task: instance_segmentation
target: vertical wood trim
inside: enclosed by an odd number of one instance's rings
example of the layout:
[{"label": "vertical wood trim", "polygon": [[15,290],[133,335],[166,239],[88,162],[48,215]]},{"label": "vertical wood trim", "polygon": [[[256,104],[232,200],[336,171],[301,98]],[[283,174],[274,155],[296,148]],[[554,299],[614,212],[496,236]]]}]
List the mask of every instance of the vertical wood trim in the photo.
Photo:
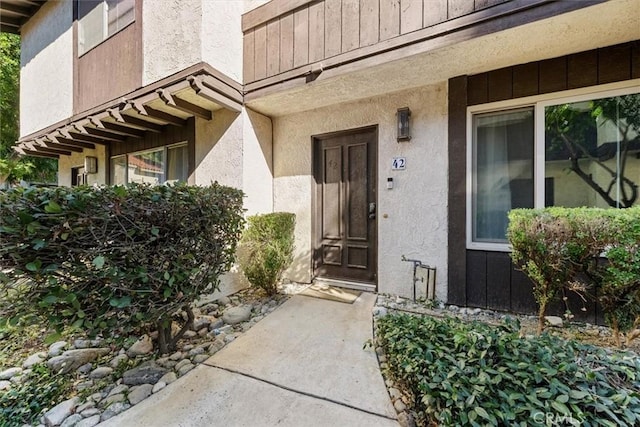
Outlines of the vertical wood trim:
[{"label": "vertical wood trim", "polygon": [[360,41],[359,45],[362,47],[374,44],[379,41],[380,25],[380,6],[378,0],[360,0]]},{"label": "vertical wood trim", "polygon": [[255,80],[265,79],[267,75],[267,28],[265,24],[255,28],[254,34],[255,40],[255,59],[254,68]]},{"label": "vertical wood trim", "polygon": [[567,61],[566,57],[560,57],[541,61],[539,64],[539,87],[540,93],[547,93],[565,90],[567,89]]},{"label": "vertical wood trim", "polygon": [[486,283],[486,304],[493,309],[505,310],[509,310],[511,305],[511,273],[512,269],[510,256],[508,253],[496,252],[486,252],[486,259],[487,272]]},{"label": "vertical wood trim", "polygon": [[301,66],[309,63],[309,18],[308,9],[305,8],[295,12],[294,17],[294,58],[293,62],[295,67]]},{"label": "vertical wood trim", "polygon": [[467,76],[462,76],[449,79],[448,92],[448,171],[448,242],[447,246],[448,256],[448,291],[447,301],[452,304],[465,305],[467,299],[466,288],[466,156],[460,153],[466,153],[466,119],[467,97]]},{"label": "vertical wood trim", "polygon": [[488,266],[487,253],[482,251],[468,251],[466,253],[466,305],[477,307],[486,308],[487,304]]},{"label": "vertical wood trim", "polygon": [[422,28],[423,12],[423,0],[401,0],[400,5],[400,33],[405,34]]},{"label": "vertical wood trim", "polygon": [[512,87],[513,89],[512,67],[509,67],[492,71],[487,74],[488,101],[491,102],[511,99],[513,96]]},{"label": "vertical wood trim", "polygon": [[287,14],[280,19],[280,62],[279,66],[280,72],[288,71],[293,68],[294,64],[294,21],[293,14]]},{"label": "vertical wood trim", "polygon": [[255,45],[254,30],[251,30],[244,34],[243,49],[243,72],[244,82],[247,83],[255,81]]},{"label": "vertical wood trim", "polygon": [[640,78],[640,41],[636,41],[631,43],[632,47],[631,55],[632,77],[633,79]]},{"label": "vertical wood trim", "polygon": [[598,55],[596,50],[573,54],[568,56],[567,61],[567,87],[570,89],[583,87],[597,84],[598,76]]},{"label": "vertical wood trim", "polygon": [[538,81],[539,79],[538,74],[538,65],[537,61],[532,63],[518,65],[513,67],[513,97],[515,98],[535,95],[539,93]]},{"label": "vertical wood trim", "polygon": [[380,12],[380,40],[383,41],[399,35],[400,33],[400,0],[380,0],[380,4],[379,8]]},{"label": "vertical wood trim", "polygon": [[448,0],[448,19],[453,19],[462,16],[466,15],[473,12],[475,7],[473,0]]},{"label": "vertical wood trim", "polygon": [[423,27],[427,27],[443,22],[447,20],[448,13],[448,9],[447,0],[424,0],[423,11]]},{"label": "vertical wood trim", "polygon": [[360,4],[359,0],[342,0],[342,43],[341,48],[342,52],[345,52],[353,50],[359,47],[360,39]]},{"label": "vertical wood trim", "polygon": [[278,19],[267,24],[267,77],[269,77],[279,73],[280,69],[279,67],[280,63],[280,23]]},{"label": "vertical wood trim", "polygon": [[341,0],[325,0],[325,53],[324,57],[327,58],[341,53],[342,39],[341,31],[342,27],[341,21],[342,17],[341,6]]},{"label": "vertical wood trim", "polygon": [[603,84],[630,79],[632,74],[631,55],[631,46],[628,44],[624,44],[598,49],[598,83]]},{"label": "vertical wood trim", "polygon": [[72,62],[73,84],[72,110],[74,114],[79,113],[79,103],[80,105],[79,96],[79,69],[78,46],[78,4],[75,0],[73,3],[73,13],[72,36],[72,50],[73,58]]},{"label": "vertical wood trim", "polygon": [[196,152],[195,148],[196,142],[196,128],[195,124],[196,118],[192,117],[187,120],[186,131],[187,135],[188,174],[188,185],[195,185],[196,181]]},{"label": "vertical wood trim", "polygon": [[325,7],[324,2],[318,2],[309,6],[309,61],[314,62],[322,60],[325,54]]},{"label": "vertical wood trim", "polygon": [[487,73],[483,73],[468,77],[467,86],[467,97],[468,105],[475,105],[479,104],[486,103],[488,99],[488,92]]}]

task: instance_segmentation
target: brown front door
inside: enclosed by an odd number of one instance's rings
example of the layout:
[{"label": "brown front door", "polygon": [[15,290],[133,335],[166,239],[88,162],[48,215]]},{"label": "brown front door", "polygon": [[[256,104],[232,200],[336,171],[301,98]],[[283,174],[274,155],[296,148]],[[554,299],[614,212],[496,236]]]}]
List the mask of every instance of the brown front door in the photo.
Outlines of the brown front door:
[{"label": "brown front door", "polygon": [[314,173],[316,185],[315,229],[316,239],[314,250],[314,277],[337,279],[375,284],[377,251],[376,244],[376,164],[377,128],[367,128],[347,132],[314,138]]}]

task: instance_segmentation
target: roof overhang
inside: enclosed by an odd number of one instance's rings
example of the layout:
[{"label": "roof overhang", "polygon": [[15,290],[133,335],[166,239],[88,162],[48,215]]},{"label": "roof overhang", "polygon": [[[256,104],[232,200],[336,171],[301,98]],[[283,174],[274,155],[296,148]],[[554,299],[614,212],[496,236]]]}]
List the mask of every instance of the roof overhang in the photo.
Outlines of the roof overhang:
[{"label": "roof overhang", "polygon": [[160,133],[168,126],[185,126],[189,118],[194,117],[211,120],[217,110],[224,109],[240,112],[242,107],[242,86],[203,62],[155,83],[146,86],[121,98],[117,99],[21,138],[14,149],[22,155],[57,158],[61,155],[70,155],[74,152],[81,152],[85,149],[93,149],[98,145],[107,145],[113,142],[122,142],[131,138],[136,139],[143,138],[147,132]]},{"label": "roof overhang", "polygon": [[2,0],[0,3],[0,31],[9,33],[18,34],[21,28],[40,8],[47,0]]}]

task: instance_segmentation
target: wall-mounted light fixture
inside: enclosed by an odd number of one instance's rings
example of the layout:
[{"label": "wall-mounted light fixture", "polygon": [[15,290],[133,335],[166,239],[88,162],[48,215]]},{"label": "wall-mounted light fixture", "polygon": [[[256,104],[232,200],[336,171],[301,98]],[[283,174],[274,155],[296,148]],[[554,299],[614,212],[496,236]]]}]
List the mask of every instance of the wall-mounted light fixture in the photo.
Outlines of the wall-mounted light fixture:
[{"label": "wall-mounted light fixture", "polygon": [[411,110],[407,107],[397,109],[397,142],[407,141],[411,140],[410,125]]},{"label": "wall-mounted light fixture", "polygon": [[87,156],[84,159],[84,173],[87,174],[96,174],[98,171],[98,161],[97,157]]}]

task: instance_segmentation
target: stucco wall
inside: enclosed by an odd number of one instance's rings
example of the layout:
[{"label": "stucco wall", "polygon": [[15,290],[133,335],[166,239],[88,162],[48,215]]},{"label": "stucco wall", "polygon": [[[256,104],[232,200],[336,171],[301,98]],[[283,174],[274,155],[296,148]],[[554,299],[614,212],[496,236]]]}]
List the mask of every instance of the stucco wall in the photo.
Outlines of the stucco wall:
[{"label": "stucco wall", "polygon": [[105,147],[101,145],[97,145],[95,149],[86,149],[81,153],[74,153],[70,156],[60,156],[58,164],[58,185],[63,186],[71,186],[71,169],[74,167],[84,166],[84,158],[88,156],[98,157],[98,170],[96,174],[91,174],[87,175],[87,184],[90,185],[98,184],[99,185],[106,184],[108,180],[108,172],[106,164],[106,152]]},{"label": "stucco wall", "polygon": [[143,7],[143,71],[142,82],[143,86],[170,75],[198,62],[201,61],[201,56],[202,0],[145,0]]},{"label": "stucco wall", "polygon": [[202,60],[208,63],[220,71],[237,81],[242,81],[242,67],[243,37],[241,29],[241,15],[244,11],[244,4],[240,1],[211,1],[203,0],[202,5]]},{"label": "stucco wall", "polygon": [[[378,124],[378,291],[408,296],[412,295],[412,265],[401,261],[401,255],[420,260],[438,269],[436,292],[439,299],[446,300],[447,236],[447,101],[446,82],[416,89],[281,117],[274,118],[274,210],[295,212],[297,216],[295,261],[285,276],[292,280],[306,282],[311,281],[312,223],[312,135]],[[396,109],[406,106],[412,110],[411,142],[396,143]],[[391,171],[392,158],[406,157],[407,166],[405,171]],[[394,189],[386,190],[387,177],[394,178]]]},{"label": "stucco wall", "polygon": [[73,108],[73,36],[72,32],[73,4],[71,0],[47,2],[22,28],[21,34],[20,123],[20,135],[25,136],[71,116]]},{"label": "stucco wall", "polygon": [[273,211],[273,159],[272,136],[272,126],[271,119],[258,113],[245,109],[242,114],[243,124],[243,190],[246,194],[245,207],[247,215],[262,213],[268,213]]}]

